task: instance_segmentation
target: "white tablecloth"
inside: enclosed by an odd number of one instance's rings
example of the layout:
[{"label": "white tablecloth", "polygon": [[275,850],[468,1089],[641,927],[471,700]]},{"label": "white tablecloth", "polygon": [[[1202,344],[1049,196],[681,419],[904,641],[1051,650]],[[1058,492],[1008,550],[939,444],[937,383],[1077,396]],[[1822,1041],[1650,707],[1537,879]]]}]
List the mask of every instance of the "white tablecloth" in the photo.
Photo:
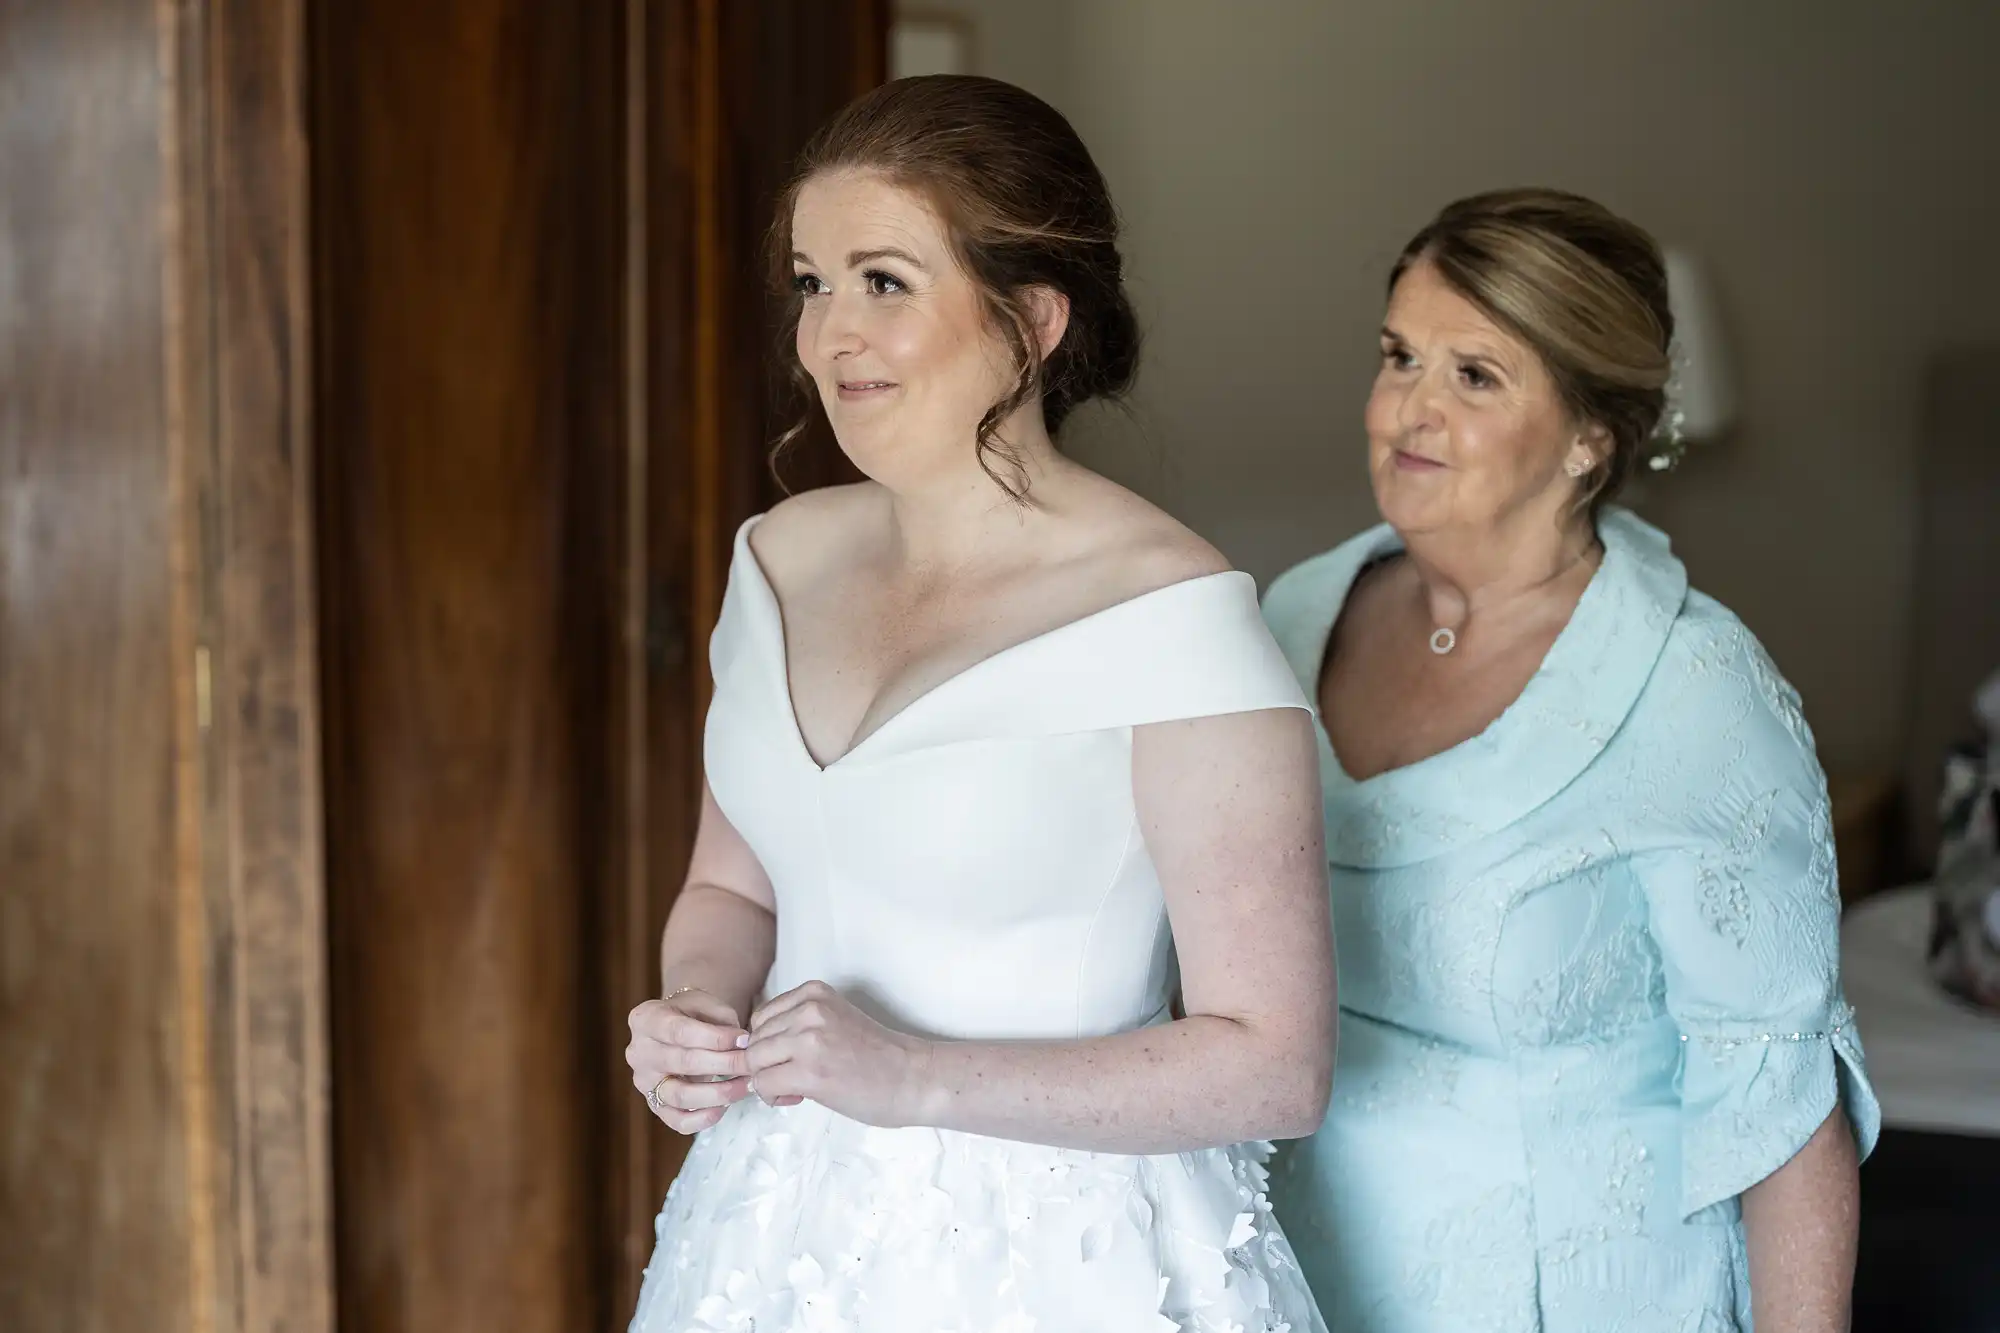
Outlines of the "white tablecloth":
[{"label": "white tablecloth", "polygon": [[1931,925],[1931,900],[1926,886],[1875,894],[1849,910],[1843,924],[1843,979],[1847,997],[1856,1009],[1869,1072],[1882,1107],[1885,1127],[2000,1137],[2000,1014],[1989,1014],[1951,999],[1927,975],[1924,955]]}]

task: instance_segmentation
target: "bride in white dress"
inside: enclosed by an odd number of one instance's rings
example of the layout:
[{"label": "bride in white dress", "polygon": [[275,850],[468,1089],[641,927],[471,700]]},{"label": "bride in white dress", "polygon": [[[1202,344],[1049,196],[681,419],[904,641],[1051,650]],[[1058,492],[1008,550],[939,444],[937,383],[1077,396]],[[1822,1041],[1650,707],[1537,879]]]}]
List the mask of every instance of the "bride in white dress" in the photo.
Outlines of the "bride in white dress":
[{"label": "bride in white dress", "polygon": [[1057,453],[1050,435],[1077,404],[1127,387],[1138,349],[1103,179],[1065,120],[1025,92],[987,79],[902,80],[863,98],[823,131],[781,204],[776,253],[795,288],[798,362],[867,483],[798,496],[742,529],[714,641],[704,800],[693,862],[662,942],[663,994],[631,1015],[633,1081],[668,1127],[699,1135],[663,1209],[633,1331],[1007,1333],[1322,1330],[1265,1194],[1265,1141],[1315,1130],[1328,1097],[1336,1009],[1315,750],[1306,701],[1259,618],[1253,583],[1171,518]]}]

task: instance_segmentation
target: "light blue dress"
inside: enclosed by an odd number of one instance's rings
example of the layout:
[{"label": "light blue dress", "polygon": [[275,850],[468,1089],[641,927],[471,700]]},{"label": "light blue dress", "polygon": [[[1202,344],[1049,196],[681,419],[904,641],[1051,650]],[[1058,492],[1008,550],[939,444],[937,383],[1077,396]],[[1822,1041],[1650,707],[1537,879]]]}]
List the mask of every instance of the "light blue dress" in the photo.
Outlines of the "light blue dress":
[{"label": "light blue dress", "polygon": [[[1788,1161],[1839,1103],[1867,1152],[1880,1121],[1838,975],[1838,897],[1826,786],[1796,695],[1735,616],[1694,591],[1661,533],[1615,508],[1599,519],[1605,557],[1564,631],[1519,699],[1482,734],[1432,758],[1355,783],[1320,732],[1342,1012],[1334,1101],[1318,1134],[1292,1147],[1274,1178],[1274,1200],[1333,1333],[1715,1333],[1751,1328],[1740,1194]],[[1304,687],[1315,696],[1325,643],[1361,569],[1400,545],[1382,526],[1289,571],[1266,594],[1265,616]]]}]

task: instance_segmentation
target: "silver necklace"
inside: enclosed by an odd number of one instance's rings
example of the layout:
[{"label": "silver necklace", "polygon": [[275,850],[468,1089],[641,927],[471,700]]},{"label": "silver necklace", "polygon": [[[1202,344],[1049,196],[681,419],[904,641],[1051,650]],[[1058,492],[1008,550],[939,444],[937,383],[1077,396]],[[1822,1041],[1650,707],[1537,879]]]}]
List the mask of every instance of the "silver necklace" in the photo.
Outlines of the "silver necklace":
[{"label": "silver necklace", "polygon": [[[1430,650],[1434,655],[1445,656],[1454,651],[1459,638],[1454,628],[1440,625],[1433,629],[1428,641]],[[1534,592],[1553,584],[1586,558],[1596,543],[1591,543],[1565,566],[1533,588],[1523,591]]]}]

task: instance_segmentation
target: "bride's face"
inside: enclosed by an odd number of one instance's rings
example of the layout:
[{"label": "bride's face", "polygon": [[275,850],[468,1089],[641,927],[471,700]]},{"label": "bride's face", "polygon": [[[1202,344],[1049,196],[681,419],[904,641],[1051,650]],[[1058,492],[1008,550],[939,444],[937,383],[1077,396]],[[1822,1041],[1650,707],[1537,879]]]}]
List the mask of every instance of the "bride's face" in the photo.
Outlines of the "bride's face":
[{"label": "bride's face", "polygon": [[863,472],[879,480],[913,478],[970,463],[976,424],[1014,383],[1005,345],[990,332],[975,285],[959,267],[943,227],[925,200],[868,172],[835,172],[812,178],[799,192],[792,222],[794,280],[802,299],[796,335],[797,356],[813,378],[841,448]]}]

